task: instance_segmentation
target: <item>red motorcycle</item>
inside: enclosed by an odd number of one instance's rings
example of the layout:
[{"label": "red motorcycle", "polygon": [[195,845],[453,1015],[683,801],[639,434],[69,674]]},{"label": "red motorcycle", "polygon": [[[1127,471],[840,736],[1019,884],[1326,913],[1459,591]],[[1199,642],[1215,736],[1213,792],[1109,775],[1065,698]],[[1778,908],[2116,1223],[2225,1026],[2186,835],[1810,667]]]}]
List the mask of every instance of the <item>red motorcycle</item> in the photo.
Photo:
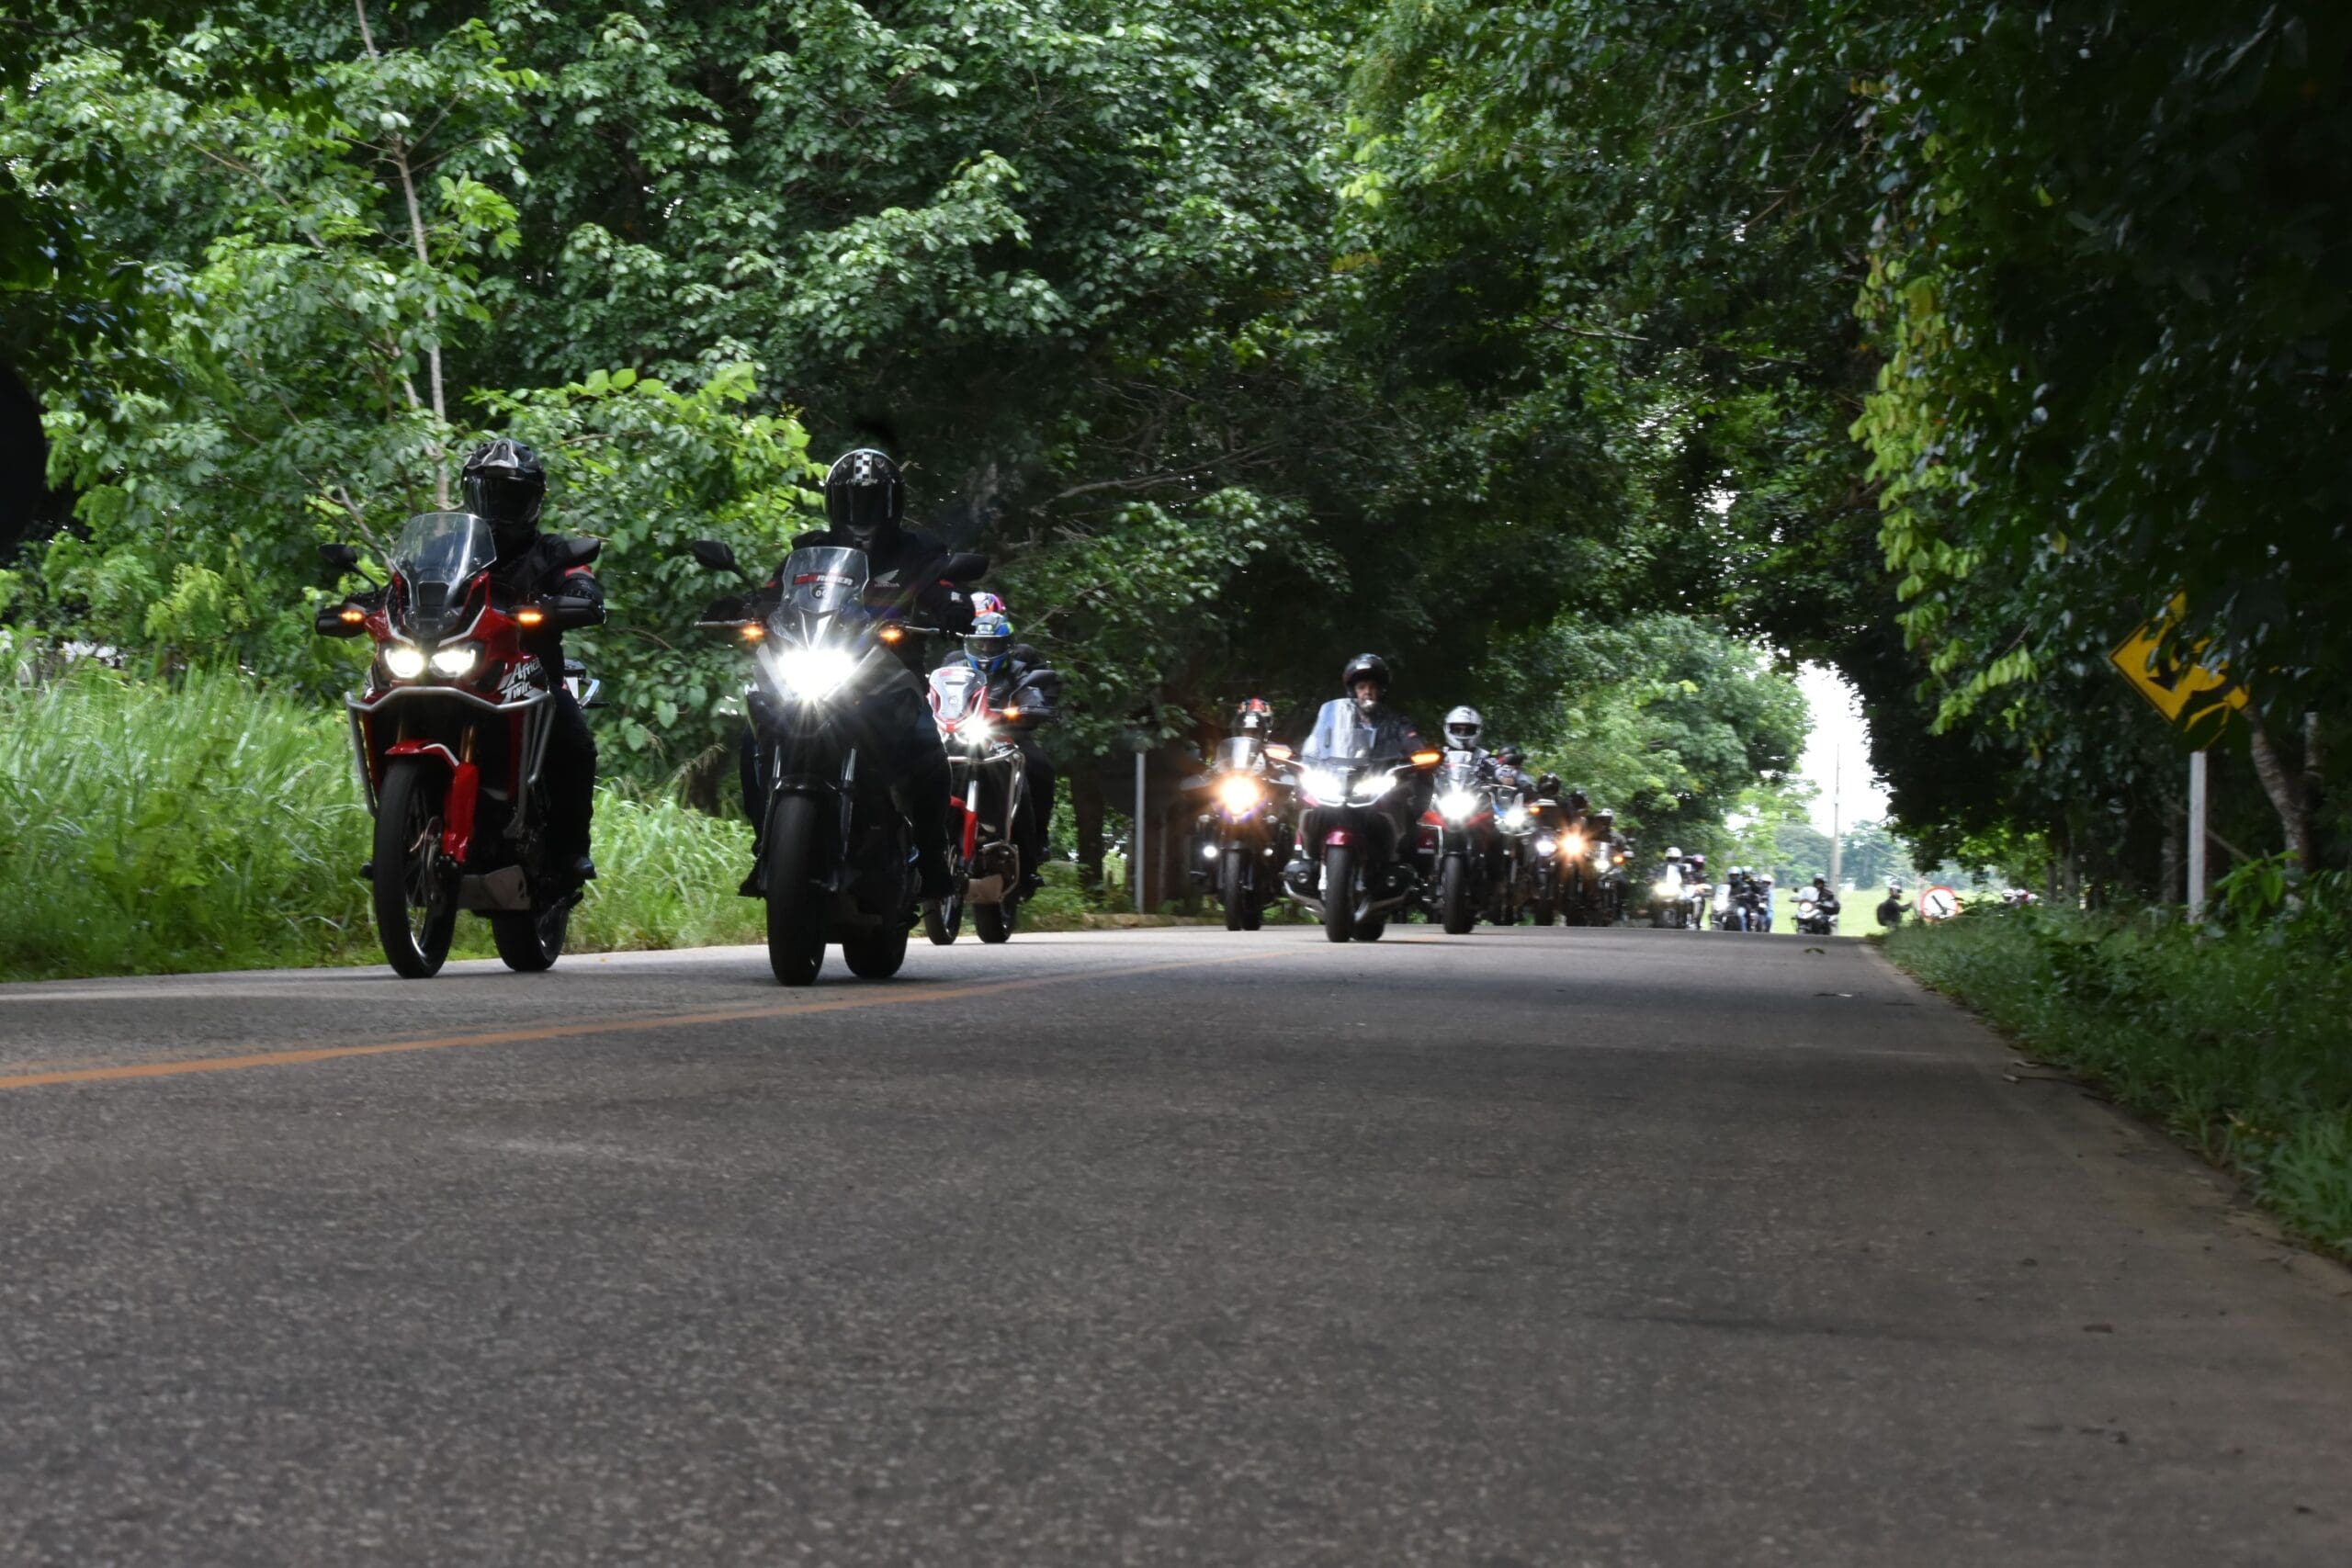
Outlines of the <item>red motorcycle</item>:
[{"label": "red motorcycle", "polygon": [[[379,939],[389,964],[404,978],[428,978],[443,966],[460,910],[487,915],[501,960],[518,972],[544,971],[559,958],[578,890],[551,877],[543,840],[548,802],[539,777],[553,716],[554,673],[522,646],[526,632],[589,626],[602,618],[593,601],[556,598],[526,604],[501,603],[490,581],[495,549],[489,523],[470,513],[442,512],[410,518],[391,555],[390,581],[321,610],[315,627],[323,636],[372,637],[377,650],[362,694],[345,698],[355,748],[375,826],[373,858],[366,868]],[[358,552],[348,545],[331,545],[320,554],[339,573],[358,573]],[[575,546],[577,566],[593,559],[598,545],[589,540]],[[593,705],[594,682],[581,699]]]},{"label": "red motorcycle", "polygon": [[1019,847],[1021,815],[1027,807],[1027,777],[1015,735],[1034,725],[1035,718],[1015,705],[999,710],[992,704],[985,677],[960,661],[933,671],[928,681],[928,698],[936,728],[948,753],[953,785],[951,829],[956,835],[957,892],[925,908],[926,934],[935,945],[954,942],[967,905],[981,942],[993,944],[1008,941],[1017,925],[1023,872]]}]

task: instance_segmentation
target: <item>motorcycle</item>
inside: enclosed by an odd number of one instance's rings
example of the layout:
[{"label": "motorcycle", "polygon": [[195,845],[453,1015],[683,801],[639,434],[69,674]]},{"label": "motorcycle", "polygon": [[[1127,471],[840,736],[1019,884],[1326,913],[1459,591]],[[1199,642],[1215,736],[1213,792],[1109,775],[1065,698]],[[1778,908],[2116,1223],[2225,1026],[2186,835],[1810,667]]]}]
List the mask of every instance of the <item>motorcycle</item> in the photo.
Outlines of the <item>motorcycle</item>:
[{"label": "motorcycle", "polygon": [[1488,903],[1489,884],[1498,848],[1499,829],[1496,792],[1483,778],[1476,752],[1459,749],[1442,753],[1431,802],[1422,816],[1417,843],[1423,863],[1430,867],[1426,881],[1433,888],[1434,912],[1446,933],[1458,936],[1472,931],[1482,906]]},{"label": "motorcycle", "polygon": [[1836,933],[1840,905],[1834,894],[1826,894],[1809,886],[1800,889],[1797,897],[1796,929],[1797,934],[1826,937]]},{"label": "motorcycle", "polygon": [[1497,785],[1493,795],[1498,831],[1495,863],[1489,874],[1487,919],[1498,926],[1515,925],[1531,899],[1533,878],[1533,841],[1537,836],[1533,816],[1517,785]]},{"label": "motorcycle", "polygon": [[1690,918],[1690,904],[1680,863],[1667,863],[1652,886],[1652,926],[1657,929],[1684,929]]},{"label": "motorcycle", "polygon": [[1574,857],[1567,845],[1572,830],[1569,816],[1560,801],[1540,797],[1532,806],[1527,864],[1528,899],[1536,926],[1550,926],[1562,918],[1565,908],[1566,863]]},{"label": "motorcycle", "polygon": [[1300,838],[1301,858],[1293,862],[1285,877],[1285,893],[1321,918],[1329,942],[1375,941],[1384,933],[1389,915],[1413,897],[1420,878],[1400,854],[1408,829],[1410,788],[1419,773],[1437,767],[1442,753],[1429,750],[1404,756],[1376,754],[1378,737],[1351,702],[1343,698],[1326,703],[1299,757],[1298,796],[1304,811]]},{"label": "motorcycle", "polygon": [[970,906],[976,932],[985,944],[1006,942],[1017,926],[1023,874],[1017,829],[1027,804],[1027,774],[1023,752],[1012,736],[1039,721],[1041,716],[1012,703],[1000,711],[993,706],[985,676],[960,661],[932,671],[927,682],[928,703],[949,761],[953,784],[951,836],[957,854],[957,891],[923,912],[927,938],[936,945],[952,944],[960,930],[966,906]]},{"label": "motorcycle", "polygon": [[1214,877],[1214,890],[1222,906],[1226,929],[1234,931],[1261,930],[1265,908],[1281,893],[1277,869],[1285,863],[1295,834],[1283,799],[1289,792],[1284,770],[1293,753],[1287,746],[1265,744],[1254,736],[1238,735],[1220,741],[1203,781],[1215,803],[1199,822],[1196,835],[1204,865],[1196,874],[1203,882]]},{"label": "motorcycle", "polygon": [[[797,987],[815,983],[829,942],[838,943],[850,972],[862,978],[887,979],[901,968],[920,902],[911,829],[875,769],[863,767],[854,712],[859,703],[899,690],[920,691],[916,676],[895,654],[897,644],[922,630],[865,605],[871,566],[865,551],[847,547],[823,546],[793,549],[778,576],[786,592],[763,618],[741,599],[722,599],[707,609],[697,627],[738,638],[753,658],[758,678],[745,689],[745,710],[753,728],[765,801],[759,862],[750,886],[765,900],[767,953],[777,982]],[[689,549],[709,570],[746,575],[724,542],[699,539]],[[987,569],[984,557],[956,556],[943,575],[958,583],[975,581]]]},{"label": "motorcycle", "polygon": [[[499,957],[515,972],[542,972],[558,961],[581,890],[551,874],[543,834],[548,802],[539,776],[553,719],[553,681],[581,677],[547,669],[521,642],[537,628],[573,629],[602,619],[593,601],[563,597],[514,604],[492,591],[495,547],[488,522],[465,512],[438,512],[411,517],[390,555],[389,582],[321,609],[313,625],[321,636],[371,637],[377,649],[364,689],[345,700],[355,751],[374,827],[372,856],[365,870],[380,944],[391,969],[405,978],[431,977],[446,962],[459,911],[487,915]],[[321,558],[339,574],[361,574],[355,547],[322,546]],[[576,544],[572,566],[593,560],[598,543]],[[582,705],[593,705],[596,684],[589,682]]]}]

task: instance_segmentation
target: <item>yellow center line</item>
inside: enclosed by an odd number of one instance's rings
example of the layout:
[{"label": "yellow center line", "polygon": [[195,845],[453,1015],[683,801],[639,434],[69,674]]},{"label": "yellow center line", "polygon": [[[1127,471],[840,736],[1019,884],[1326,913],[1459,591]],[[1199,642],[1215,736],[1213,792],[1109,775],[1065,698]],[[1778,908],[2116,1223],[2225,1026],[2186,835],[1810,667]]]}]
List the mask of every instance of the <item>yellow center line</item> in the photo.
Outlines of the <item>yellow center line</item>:
[{"label": "yellow center line", "polygon": [[918,1005],[991,996],[1076,979],[1125,977],[1274,956],[1286,949],[1262,948],[1251,953],[1093,970],[1076,970],[936,989],[877,989],[809,1001],[537,1025],[525,1028],[417,1038],[350,1045],[326,1045],[254,1051],[232,1055],[175,1059],[0,1076],[0,1091],[27,1089],[64,1084],[119,1081],[303,1065],[357,1057],[533,1042],[789,1017],[892,1005]]}]

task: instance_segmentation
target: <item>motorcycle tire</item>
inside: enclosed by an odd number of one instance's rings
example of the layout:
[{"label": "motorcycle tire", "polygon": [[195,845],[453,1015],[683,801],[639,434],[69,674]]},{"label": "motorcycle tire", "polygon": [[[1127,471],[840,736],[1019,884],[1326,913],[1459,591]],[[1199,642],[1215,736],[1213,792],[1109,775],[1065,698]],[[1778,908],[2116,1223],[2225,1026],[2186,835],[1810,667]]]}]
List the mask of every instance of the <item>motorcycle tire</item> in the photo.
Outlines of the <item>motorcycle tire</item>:
[{"label": "motorcycle tire", "polygon": [[910,934],[909,926],[893,922],[880,928],[865,928],[843,932],[840,942],[845,964],[855,976],[871,981],[892,978],[904,964]]},{"label": "motorcycle tire", "polygon": [[1343,944],[1353,938],[1355,926],[1356,871],[1351,846],[1336,846],[1326,852],[1322,882],[1323,923],[1328,942]]},{"label": "motorcycle tire", "polygon": [[1238,845],[1227,848],[1222,860],[1220,880],[1220,897],[1223,907],[1225,929],[1229,932],[1249,930],[1248,921],[1251,908],[1250,891],[1247,886],[1245,851]]},{"label": "motorcycle tire", "polygon": [[1477,919],[1469,897],[1467,863],[1458,856],[1447,860],[1441,874],[1440,890],[1440,906],[1442,928],[1448,934],[1457,936],[1470,933]]},{"label": "motorcycle tire", "polygon": [[492,913],[490,917],[497,954],[509,969],[518,973],[541,973],[552,966],[563,951],[571,903],[568,898],[552,907],[530,910]]},{"label": "motorcycle tire", "polygon": [[1532,906],[1532,919],[1535,926],[1549,927],[1555,924],[1558,915],[1555,895],[1548,887],[1538,895]]},{"label": "motorcycle tire", "polygon": [[938,901],[926,901],[923,908],[923,924],[928,940],[935,945],[945,946],[955,942],[960,931],[965,906],[963,897],[959,894]]},{"label": "motorcycle tire", "polygon": [[1388,918],[1385,914],[1363,920],[1356,925],[1353,938],[1359,942],[1378,942],[1384,934],[1388,923]]},{"label": "motorcycle tire", "polygon": [[457,917],[453,886],[445,886],[438,863],[447,775],[421,761],[401,760],[388,769],[379,795],[374,835],[372,905],[380,943],[390,967],[404,979],[431,978],[447,961]]},{"label": "motorcycle tire", "polygon": [[1001,904],[976,906],[973,910],[976,933],[983,943],[1000,944],[1008,941],[1017,929],[1018,916],[1018,900],[1009,898]]},{"label": "motorcycle tire", "polygon": [[825,944],[825,910],[822,894],[813,881],[819,829],[818,802],[806,795],[780,795],[771,806],[765,838],[766,939],[772,971],[779,984],[795,987],[813,985],[822,965]]},{"label": "motorcycle tire", "polygon": [[1253,903],[1249,908],[1245,917],[1243,929],[1251,931],[1261,930],[1263,923],[1263,908]]}]

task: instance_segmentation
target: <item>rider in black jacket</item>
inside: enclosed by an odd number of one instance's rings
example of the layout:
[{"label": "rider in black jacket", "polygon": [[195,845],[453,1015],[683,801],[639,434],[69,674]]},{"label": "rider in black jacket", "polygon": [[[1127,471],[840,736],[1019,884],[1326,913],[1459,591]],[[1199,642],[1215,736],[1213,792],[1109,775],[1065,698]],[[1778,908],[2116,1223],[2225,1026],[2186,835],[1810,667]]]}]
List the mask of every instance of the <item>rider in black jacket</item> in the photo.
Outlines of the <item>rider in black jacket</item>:
[{"label": "rider in black jacket", "polygon": [[[904,528],[905,490],[899,468],[888,456],[873,448],[858,448],[839,457],[828,471],[824,486],[830,527],[796,537],[792,547],[846,547],[864,550],[869,562],[868,606],[959,637],[972,626],[970,604],[944,576],[949,552],[935,536]],[[895,803],[911,824],[923,897],[943,898],[955,890],[947,852],[946,811],[953,783],[945,753],[919,688],[885,692],[862,703],[851,721],[863,730],[861,748],[877,760]],[[756,733],[748,728],[741,750],[741,778],[746,812],[756,831],[764,826]],[[781,568],[754,595],[754,611],[763,614],[781,600]],[[922,673],[922,652],[917,637],[900,641],[897,654],[910,671]]]},{"label": "rider in black jacket", "polygon": [[[468,456],[461,472],[465,509],[489,522],[497,553],[491,573],[494,592],[511,604],[560,597],[586,601],[594,606],[594,625],[604,621],[604,592],[590,568],[598,542],[541,533],[537,527],[547,489],[543,465],[530,447],[503,436],[484,443]],[[552,692],[552,718],[540,774],[548,799],[547,862],[559,876],[578,884],[595,877],[589,844],[597,751],[580,705],[564,682],[561,635],[552,617],[542,628],[523,635],[523,647],[540,660]]]}]

